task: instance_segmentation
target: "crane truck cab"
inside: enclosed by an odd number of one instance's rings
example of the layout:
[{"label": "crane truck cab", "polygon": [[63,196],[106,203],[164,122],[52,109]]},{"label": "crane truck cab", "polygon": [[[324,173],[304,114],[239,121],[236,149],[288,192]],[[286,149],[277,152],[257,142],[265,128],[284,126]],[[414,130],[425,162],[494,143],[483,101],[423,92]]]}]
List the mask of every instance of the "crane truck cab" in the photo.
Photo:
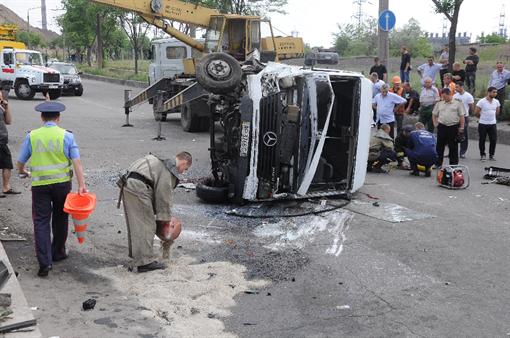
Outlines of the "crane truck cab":
[{"label": "crane truck cab", "polygon": [[161,39],[153,40],[151,44],[151,62],[149,66],[149,86],[165,78],[169,79],[173,79],[177,77],[183,78],[192,77],[195,73],[193,58],[200,58],[201,54],[200,52],[188,45],[175,38],[167,38],[165,39]]}]

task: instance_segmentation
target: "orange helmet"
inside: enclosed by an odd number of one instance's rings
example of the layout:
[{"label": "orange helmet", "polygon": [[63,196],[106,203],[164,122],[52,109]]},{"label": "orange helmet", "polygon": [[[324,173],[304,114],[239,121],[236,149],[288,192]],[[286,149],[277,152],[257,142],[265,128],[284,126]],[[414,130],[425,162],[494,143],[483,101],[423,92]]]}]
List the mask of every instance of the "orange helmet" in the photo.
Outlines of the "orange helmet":
[{"label": "orange helmet", "polygon": [[401,78],[398,76],[393,76],[392,79],[392,83],[396,84],[394,83],[396,83],[400,84],[401,82]]}]

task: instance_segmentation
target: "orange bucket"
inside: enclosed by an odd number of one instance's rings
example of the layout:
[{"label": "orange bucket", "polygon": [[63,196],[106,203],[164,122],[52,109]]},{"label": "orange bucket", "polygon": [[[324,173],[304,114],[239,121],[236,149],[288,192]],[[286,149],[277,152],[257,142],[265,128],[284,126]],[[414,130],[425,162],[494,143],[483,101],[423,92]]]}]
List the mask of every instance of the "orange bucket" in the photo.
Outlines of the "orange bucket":
[{"label": "orange bucket", "polygon": [[80,244],[84,243],[85,239],[85,232],[87,228],[88,224],[88,218],[94,210],[96,205],[96,195],[92,193],[86,193],[81,195],[72,192],[67,195],[66,200],[64,206],[64,212],[65,212],[71,215],[74,225],[75,233]]}]

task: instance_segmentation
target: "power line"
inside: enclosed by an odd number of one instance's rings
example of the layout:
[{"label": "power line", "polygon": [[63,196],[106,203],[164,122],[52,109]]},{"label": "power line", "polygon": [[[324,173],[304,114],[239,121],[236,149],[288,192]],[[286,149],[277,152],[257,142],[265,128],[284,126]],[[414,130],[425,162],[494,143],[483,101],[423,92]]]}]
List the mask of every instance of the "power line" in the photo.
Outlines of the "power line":
[{"label": "power line", "polygon": [[363,8],[365,4],[373,4],[368,0],[354,0],[353,3],[356,7],[355,13],[351,16],[356,20],[357,24],[357,28],[359,29],[363,24],[364,19],[366,15]]}]

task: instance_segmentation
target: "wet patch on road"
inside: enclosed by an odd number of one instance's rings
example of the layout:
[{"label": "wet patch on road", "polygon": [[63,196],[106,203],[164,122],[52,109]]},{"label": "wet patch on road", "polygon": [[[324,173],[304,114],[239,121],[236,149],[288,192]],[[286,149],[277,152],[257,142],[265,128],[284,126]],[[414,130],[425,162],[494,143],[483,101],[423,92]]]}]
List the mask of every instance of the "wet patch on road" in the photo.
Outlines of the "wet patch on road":
[{"label": "wet patch on road", "polygon": [[407,221],[421,220],[436,217],[433,215],[419,212],[394,203],[372,202],[367,202],[356,200],[354,200],[345,208],[356,213],[365,215],[370,217],[389,222],[394,223],[406,222]]}]

